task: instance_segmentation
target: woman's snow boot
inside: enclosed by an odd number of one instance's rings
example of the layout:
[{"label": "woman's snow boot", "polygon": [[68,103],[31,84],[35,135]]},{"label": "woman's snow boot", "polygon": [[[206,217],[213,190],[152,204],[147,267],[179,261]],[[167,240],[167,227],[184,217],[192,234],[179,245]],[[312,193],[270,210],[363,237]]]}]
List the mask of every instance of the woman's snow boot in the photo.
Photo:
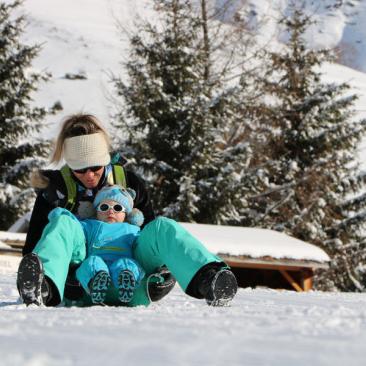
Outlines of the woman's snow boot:
[{"label": "woman's snow boot", "polygon": [[19,293],[20,297],[24,303],[28,306],[29,305],[34,304],[39,306],[46,303],[48,297],[49,291],[45,278],[44,274],[43,265],[40,259],[37,254],[33,253],[29,253],[23,257],[19,265],[17,277],[17,286]]},{"label": "woman's snow boot", "polygon": [[227,306],[231,301],[234,297],[237,291],[237,283],[235,275],[230,270],[226,269],[221,269],[213,276],[209,288],[205,295],[206,302],[212,306]]},{"label": "woman's snow boot", "polygon": [[198,298],[205,298],[208,305],[215,306],[227,306],[234,297],[237,291],[237,284],[236,277],[229,268],[221,263],[209,263],[200,269],[196,274],[190,283],[186,291],[188,295]]}]

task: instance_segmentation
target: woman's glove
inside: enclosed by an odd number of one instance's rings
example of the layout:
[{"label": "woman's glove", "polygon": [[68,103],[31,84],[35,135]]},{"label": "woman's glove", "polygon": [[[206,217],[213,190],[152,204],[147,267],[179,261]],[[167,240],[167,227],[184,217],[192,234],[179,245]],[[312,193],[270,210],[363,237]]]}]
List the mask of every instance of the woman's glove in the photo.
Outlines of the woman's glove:
[{"label": "woman's glove", "polygon": [[161,300],[164,297],[174,288],[176,281],[169,270],[165,266],[161,266],[157,271],[157,272],[149,276],[148,281],[148,294],[151,301],[154,302]]}]

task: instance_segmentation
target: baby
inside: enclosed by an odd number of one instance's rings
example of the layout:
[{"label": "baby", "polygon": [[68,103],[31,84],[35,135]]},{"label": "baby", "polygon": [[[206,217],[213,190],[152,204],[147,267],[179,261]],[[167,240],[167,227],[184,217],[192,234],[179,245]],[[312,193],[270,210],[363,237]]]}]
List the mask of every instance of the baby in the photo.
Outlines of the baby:
[{"label": "baby", "polygon": [[119,186],[115,185],[104,188],[98,192],[93,203],[96,210],[96,219],[88,219],[80,221],[86,237],[87,256],[76,272],[76,276],[94,304],[104,304],[109,287],[113,284],[118,290],[118,298],[120,302],[127,303],[131,301],[136,288],[145,274],[143,269],[133,258],[133,247],[138,236],[143,222],[143,214],[138,210],[133,208],[134,190],[124,189]]}]

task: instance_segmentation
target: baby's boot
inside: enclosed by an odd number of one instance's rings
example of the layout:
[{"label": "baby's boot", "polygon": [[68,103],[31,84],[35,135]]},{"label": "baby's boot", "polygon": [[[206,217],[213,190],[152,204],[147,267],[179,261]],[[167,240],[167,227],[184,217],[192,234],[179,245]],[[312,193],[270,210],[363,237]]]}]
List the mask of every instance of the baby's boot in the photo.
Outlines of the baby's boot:
[{"label": "baby's boot", "polygon": [[131,271],[127,270],[123,270],[119,273],[118,280],[118,295],[119,301],[123,303],[127,303],[131,301],[136,287],[136,280],[133,273]]},{"label": "baby's boot", "polygon": [[111,282],[111,278],[107,271],[99,271],[91,280],[89,284],[89,288],[91,299],[94,304],[103,304],[105,300],[107,293],[109,286],[110,288]]}]

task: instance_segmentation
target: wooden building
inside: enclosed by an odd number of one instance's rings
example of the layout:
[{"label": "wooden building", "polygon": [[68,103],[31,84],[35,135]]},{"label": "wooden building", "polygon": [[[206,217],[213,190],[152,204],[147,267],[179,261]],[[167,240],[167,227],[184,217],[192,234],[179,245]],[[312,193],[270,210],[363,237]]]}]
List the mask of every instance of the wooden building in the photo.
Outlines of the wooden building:
[{"label": "wooden building", "polygon": [[318,269],[326,269],[330,260],[327,254],[321,249],[309,243],[294,238],[276,231],[265,229],[183,223],[184,227],[205,244],[209,250],[223,258],[231,267],[237,278],[240,287],[267,287],[277,289],[284,289],[300,291],[307,291],[312,289],[314,272]]}]

